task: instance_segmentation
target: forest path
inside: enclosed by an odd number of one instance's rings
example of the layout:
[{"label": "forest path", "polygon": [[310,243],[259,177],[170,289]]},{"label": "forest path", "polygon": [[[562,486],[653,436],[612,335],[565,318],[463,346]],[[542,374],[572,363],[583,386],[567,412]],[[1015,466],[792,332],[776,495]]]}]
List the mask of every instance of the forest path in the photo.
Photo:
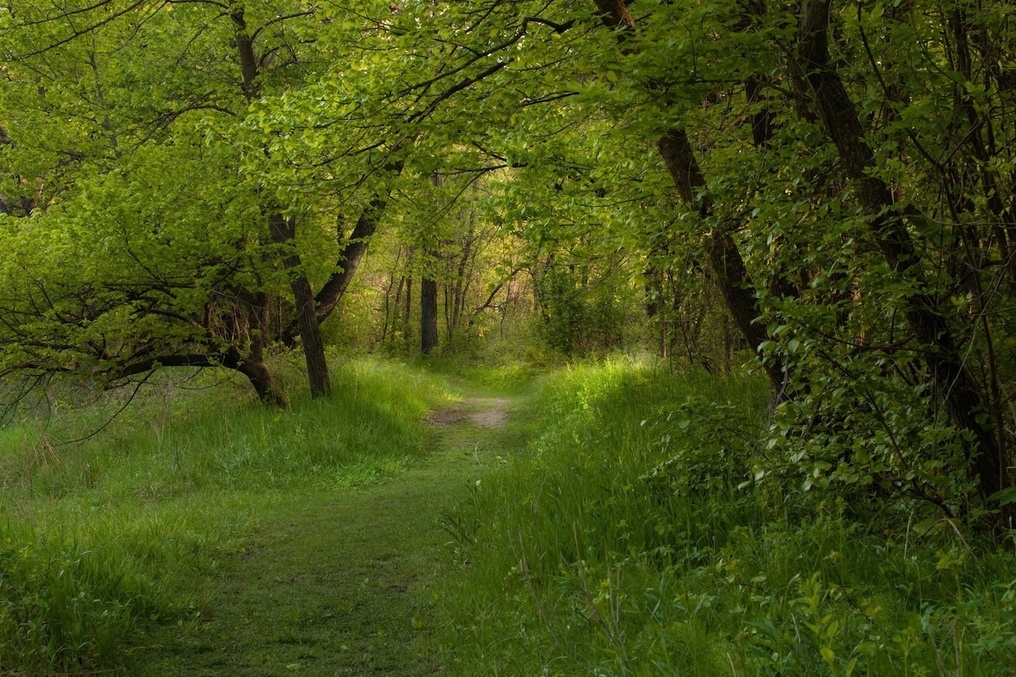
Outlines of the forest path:
[{"label": "forest path", "polygon": [[435,654],[433,606],[436,578],[448,556],[444,544],[449,538],[439,525],[441,513],[467,494],[489,459],[507,453],[501,429],[509,419],[510,399],[473,396],[451,409],[434,412],[428,421],[433,432],[432,451],[400,475],[373,486],[307,497],[280,511],[263,529],[245,553],[225,566],[226,574],[217,582],[206,611],[198,621],[179,629],[144,661],[148,675],[383,675],[408,676],[436,674],[441,668],[441,658]]}]

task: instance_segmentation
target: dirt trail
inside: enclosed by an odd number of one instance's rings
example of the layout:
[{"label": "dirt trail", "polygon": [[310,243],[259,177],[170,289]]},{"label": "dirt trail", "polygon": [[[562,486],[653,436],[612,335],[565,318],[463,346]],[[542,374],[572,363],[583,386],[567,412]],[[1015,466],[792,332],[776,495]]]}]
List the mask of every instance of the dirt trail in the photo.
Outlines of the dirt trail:
[{"label": "dirt trail", "polygon": [[508,408],[509,400],[502,398],[471,398],[455,408],[435,412],[429,417],[428,422],[436,426],[446,426],[462,421],[467,421],[477,426],[492,429],[501,429],[507,424],[509,417]]},{"label": "dirt trail", "polygon": [[431,638],[436,628],[431,609],[434,581],[447,556],[443,544],[449,539],[438,524],[441,512],[452,504],[474,483],[484,459],[499,453],[497,432],[508,420],[509,400],[494,398],[473,398],[450,410],[435,412],[429,419],[435,433],[433,451],[401,475],[374,486],[307,497],[266,527],[253,547],[225,567],[227,573],[212,592],[209,612],[191,626],[179,630],[146,661],[148,675],[379,675],[410,676],[435,674],[441,670],[441,657],[434,654]]}]

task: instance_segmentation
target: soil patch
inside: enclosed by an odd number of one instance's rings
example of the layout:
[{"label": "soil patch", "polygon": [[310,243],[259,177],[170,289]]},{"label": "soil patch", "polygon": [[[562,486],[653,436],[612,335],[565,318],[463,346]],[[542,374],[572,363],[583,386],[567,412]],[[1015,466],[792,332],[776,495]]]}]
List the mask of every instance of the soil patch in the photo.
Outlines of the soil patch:
[{"label": "soil patch", "polygon": [[428,422],[435,426],[446,426],[465,421],[477,426],[492,429],[499,429],[504,427],[509,420],[508,405],[508,400],[500,398],[470,398],[454,408],[435,412],[429,417]]}]

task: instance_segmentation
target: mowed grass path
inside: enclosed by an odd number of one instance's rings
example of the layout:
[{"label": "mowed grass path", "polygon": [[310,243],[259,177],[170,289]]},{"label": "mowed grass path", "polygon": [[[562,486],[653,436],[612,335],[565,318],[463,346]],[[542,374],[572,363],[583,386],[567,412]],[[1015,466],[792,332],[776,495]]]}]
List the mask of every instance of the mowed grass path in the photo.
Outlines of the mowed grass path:
[{"label": "mowed grass path", "polygon": [[166,629],[137,657],[146,675],[425,675],[440,672],[442,661],[434,641],[437,629],[432,613],[436,576],[451,556],[445,544],[450,538],[440,525],[441,513],[466,494],[490,458],[511,452],[503,447],[509,438],[499,428],[507,418],[508,400],[473,397],[452,411],[436,412],[431,421],[431,451],[402,474],[376,485],[337,492],[305,495],[280,508],[243,553],[222,564],[224,575],[209,584],[208,603],[192,623]]}]

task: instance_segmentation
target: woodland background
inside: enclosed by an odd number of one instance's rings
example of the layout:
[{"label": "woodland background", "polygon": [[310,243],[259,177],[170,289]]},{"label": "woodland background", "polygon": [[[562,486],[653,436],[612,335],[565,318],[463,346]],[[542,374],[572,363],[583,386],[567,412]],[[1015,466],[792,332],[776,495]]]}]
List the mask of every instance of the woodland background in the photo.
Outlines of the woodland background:
[{"label": "woodland background", "polygon": [[[139,391],[166,372],[233,371],[268,405],[286,409],[304,391],[278,374],[295,368],[313,399],[327,399],[348,389],[334,369],[355,355],[438,356],[541,367],[614,354],[654,355],[671,369],[724,382],[754,373],[757,417],[735,469],[722,449],[709,459],[668,458],[686,471],[719,462],[732,485],[804,514],[825,507],[869,531],[958,537],[998,556],[1011,550],[1012,461],[1016,411],[1016,8],[1000,0],[805,0],[801,3],[758,0],[532,0],[311,2],[216,0],[4,2],[0,12],[0,371],[7,420],[17,424],[57,399]],[[863,653],[814,649],[833,672],[853,671]],[[681,430],[716,416],[698,408]],[[617,651],[616,628],[603,620],[608,645]],[[1013,578],[1007,564],[987,578]],[[830,628],[820,613],[816,637]]]}]

